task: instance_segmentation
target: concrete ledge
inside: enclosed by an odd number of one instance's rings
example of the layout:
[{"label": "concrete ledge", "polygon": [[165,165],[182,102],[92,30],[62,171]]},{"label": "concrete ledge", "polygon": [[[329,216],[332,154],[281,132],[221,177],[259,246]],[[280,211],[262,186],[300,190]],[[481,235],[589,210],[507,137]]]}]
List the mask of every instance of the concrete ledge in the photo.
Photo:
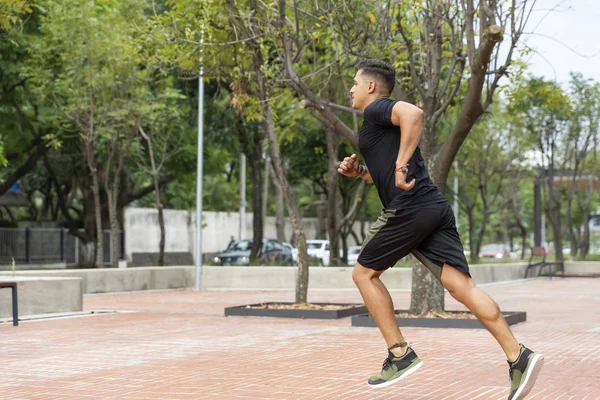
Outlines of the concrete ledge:
[{"label": "concrete ledge", "polygon": [[490,283],[523,279],[524,279],[525,273],[528,263],[523,262],[521,263],[499,264],[481,264],[471,265],[470,268],[471,275],[476,284],[480,285]]},{"label": "concrete ledge", "polygon": [[[16,276],[59,277],[76,277],[82,279],[82,290],[84,294],[114,292],[170,289],[195,287],[195,267],[181,266],[179,267],[157,267],[86,269],[31,271],[19,271]],[[297,267],[235,267],[203,266],[202,287],[209,290],[295,290]],[[309,267],[309,289],[356,289],[352,278],[352,267]],[[527,263],[516,263],[512,264],[483,264],[471,266],[471,273],[476,283],[480,284],[523,279]],[[382,275],[382,280],[390,290],[410,290],[412,283],[412,268],[395,268],[387,271]],[[9,275],[13,273],[0,271],[0,277]]]},{"label": "concrete ledge", "polygon": [[[140,267],[138,268],[119,268],[81,269],[63,270],[41,271],[25,271],[17,272],[17,276],[56,277],[74,277],[82,279],[82,288],[83,294],[148,290],[169,289],[183,288],[191,286],[193,283],[186,277],[190,274],[185,271],[187,269],[191,270],[193,278],[193,267]],[[0,279],[8,273],[0,272]]]},{"label": "concrete ledge", "polygon": [[[297,267],[226,267],[204,266],[202,284],[205,289],[262,289],[295,290]],[[352,279],[352,267],[309,267],[309,289],[355,289],[355,285]],[[524,278],[527,263],[516,263],[512,264],[486,264],[474,265],[470,267],[472,276],[476,283],[481,284],[522,279]],[[395,290],[410,290],[412,285],[412,268],[394,268],[385,272],[381,278],[388,289]],[[193,267],[189,273],[190,286],[194,285],[194,271]]]},{"label": "concrete ledge", "polygon": [[580,261],[576,262],[572,261],[565,261],[564,265],[565,273],[569,274],[600,274],[600,261]]},{"label": "concrete ledge", "polygon": [[[63,277],[59,278],[47,277],[0,276],[0,280],[17,282],[19,315],[29,315],[53,313],[81,311],[83,303],[82,282],[82,278]],[[12,316],[11,301],[11,290],[4,289],[0,291],[0,317],[5,317]]]},{"label": "concrete ledge", "polygon": [[[20,272],[24,270],[47,270],[66,269],[66,263],[62,263],[30,264],[15,264],[15,271],[16,273]],[[13,266],[10,264],[0,265],[0,271],[9,271],[12,273]]]}]

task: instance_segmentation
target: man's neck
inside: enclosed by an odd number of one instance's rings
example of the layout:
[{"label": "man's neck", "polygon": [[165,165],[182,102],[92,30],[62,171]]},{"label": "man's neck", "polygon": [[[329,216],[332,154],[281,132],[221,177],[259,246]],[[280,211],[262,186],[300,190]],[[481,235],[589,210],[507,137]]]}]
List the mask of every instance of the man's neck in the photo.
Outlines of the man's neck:
[{"label": "man's neck", "polygon": [[377,95],[379,96],[374,96],[370,98],[370,101],[359,111],[364,111],[370,104],[379,99],[383,99],[388,98],[388,97],[381,95]]}]

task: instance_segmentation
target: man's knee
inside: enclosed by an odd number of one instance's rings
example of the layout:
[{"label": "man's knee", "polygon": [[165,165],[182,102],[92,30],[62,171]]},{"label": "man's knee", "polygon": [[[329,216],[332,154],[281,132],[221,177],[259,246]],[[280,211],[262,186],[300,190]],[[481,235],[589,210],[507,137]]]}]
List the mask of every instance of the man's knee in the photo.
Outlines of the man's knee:
[{"label": "man's knee", "polygon": [[450,266],[444,265],[442,272],[441,279],[442,286],[456,299],[460,301],[462,299],[476,286],[472,279],[469,275]]},{"label": "man's knee", "polygon": [[381,275],[382,271],[377,271],[363,266],[357,262],[353,270],[352,276],[353,280],[357,286],[364,282],[370,281],[372,279],[376,278]]}]

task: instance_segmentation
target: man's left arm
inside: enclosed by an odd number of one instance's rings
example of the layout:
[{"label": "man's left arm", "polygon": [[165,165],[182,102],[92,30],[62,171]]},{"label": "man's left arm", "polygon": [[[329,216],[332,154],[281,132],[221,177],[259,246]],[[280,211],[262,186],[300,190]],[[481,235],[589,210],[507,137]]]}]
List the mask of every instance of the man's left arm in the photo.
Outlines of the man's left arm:
[{"label": "man's left arm", "polygon": [[409,103],[400,101],[394,105],[392,112],[392,123],[400,127],[401,137],[399,150],[395,168],[396,186],[408,191],[412,189],[415,183],[414,178],[410,183],[406,183],[406,178],[408,170],[411,166],[407,165],[418,145],[420,140],[422,127],[423,111],[419,108]]}]

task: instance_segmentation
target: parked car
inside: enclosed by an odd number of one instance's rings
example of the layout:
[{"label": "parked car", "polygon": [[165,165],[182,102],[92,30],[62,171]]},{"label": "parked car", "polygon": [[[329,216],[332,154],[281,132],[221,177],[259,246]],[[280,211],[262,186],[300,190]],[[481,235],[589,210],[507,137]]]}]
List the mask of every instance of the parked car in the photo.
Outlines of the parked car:
[{"label": "parked car", "polygon": [[295,263],[299,262],[298,261],[298,250],[297,248],[292,246],[291,244],[286,242],[282,242],[283,246],[287,247],[291,252],[293,261]]},{"label": "parked car", "polygon": [[515,252],[511,252],[509,247],[503,244],[488,244],[483,246],[480,250],[479,255],[480,258],[493,258],[497,259],[508,258],[517,258],[517,254]]},{"label": "parked car", "polygon": [[348,255],[347,260],[348,258],[348,265],[355,265],[356,263],[361,250],[361,246],[352,246],[348,248]]},{"label": "parked car", "polygon": [[[252,241],[248,240],[240,240],[231,243],[223,252],[214,257],[212,261],[213,265],[221,265],[242,266],[249,265],[250,261],[250,256],[252,245]],[[274,239],[263,239],[259,260],[260,264],[292,265],[293,261],[292,252],[288,247],[284,246],[282,242]]]},{"label": "parked car", "polygon": [[319,264],[323,266],[328,266],[330,262],[330,244],[329,240],[307,240],[307,253],[310,258],[316,259]]}]

